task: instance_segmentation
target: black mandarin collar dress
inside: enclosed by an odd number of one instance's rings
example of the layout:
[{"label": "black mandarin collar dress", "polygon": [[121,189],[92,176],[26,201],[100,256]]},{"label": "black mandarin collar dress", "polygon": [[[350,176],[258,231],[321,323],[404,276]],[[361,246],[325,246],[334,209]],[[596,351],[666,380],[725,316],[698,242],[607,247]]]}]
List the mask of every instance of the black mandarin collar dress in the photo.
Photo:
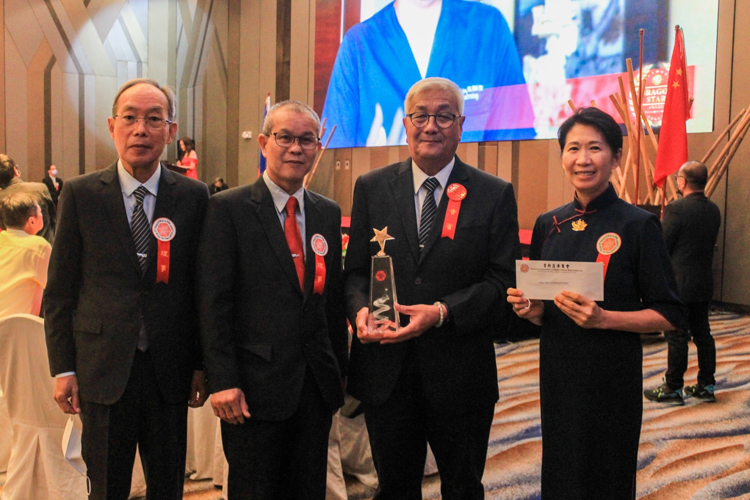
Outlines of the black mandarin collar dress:
[{"label": "black mandarin collar dress", "polygon": [[[579,327],[550,301],[546,301],[540,342],[540,386],[543,450],[542,475],[542,499],[547,500],[603,500],[634,499],[642,409],[642,353],[640,337],[637,333],[609,330],[587,329]],[[578,200],[542,215],[537,219],[532,237],[530,259],[537,260],[595,262],[598,256],[597,241],[606,233],[618,234],[621,246],[610,258],[604,284],[604,301],[597,303],[605,310],[622,311],[655,310],[678,328],[686,328],[686,313],[676,291],[676,285],[658,217],[620,200],[611,186],[585,208]]]}]

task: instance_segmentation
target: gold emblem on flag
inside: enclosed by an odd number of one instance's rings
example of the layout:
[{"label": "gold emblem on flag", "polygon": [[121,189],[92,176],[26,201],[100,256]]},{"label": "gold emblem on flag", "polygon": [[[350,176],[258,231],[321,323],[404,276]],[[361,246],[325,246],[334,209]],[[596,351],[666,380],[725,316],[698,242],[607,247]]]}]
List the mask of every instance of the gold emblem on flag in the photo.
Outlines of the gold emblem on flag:
[{"label": "gold emblem on flag", "polygon": [[581,219],[578,220],[573,222],[572,223],[572,227],[573,231],[584,231],[587,226],[587,224]]}]

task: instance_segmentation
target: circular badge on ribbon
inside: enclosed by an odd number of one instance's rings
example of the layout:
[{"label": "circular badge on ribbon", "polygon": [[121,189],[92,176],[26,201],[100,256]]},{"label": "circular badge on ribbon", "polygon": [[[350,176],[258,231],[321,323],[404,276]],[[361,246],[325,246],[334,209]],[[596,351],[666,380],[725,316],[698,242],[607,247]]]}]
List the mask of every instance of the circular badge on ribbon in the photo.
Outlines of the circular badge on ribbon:
[{"label": "circular badge on ribbon", "polygon": [[324,236],[316,232],[311,239],[311,246],[313,251],[316,255],[315,260],[315,271],[313,291],[316,294],[322,295],[323,293],[326,279],[326,266],[324,257],[328,252],[328,244]]},{"label": "circular badge on ribbon", "polygon": [[328,249],[328,245],[326,239],[320,234],[315,234],[311,240],[311,245],[313,250],[316,255],[323,256],[327,255]]},{"label": "circular badge on ribbon", "polygon": [[159,241],[168,242],[172,240],[176,234],[176,227],[170,219],[166,218],[160,218],[153,222],[152,231],[154,235]]},{"label": "circular badge on ribbon", "polygon": [[611,232],[610,233],[606,233],[599,238],[596,244],[598,254],[596,262],[601,262],[603,265],[603,276],[605,279],[611,255],[618,251],[621,246],[621,239],[618,234]]},{"label": "circular badge on ribbon", "polygon": [[163,283],[168,284],[169,279],[170,259],[171,254],[170,241],[176,236],[176,226],[170,219],[162,217],[156,220],[152,226],[152,232],[158,241],[157,258],[157,266],[156,283]]},{"label": "circular badge on ribbon", "polygon": [[462,185],[457,183],[453,183],[446,188],[446,193],[449,199],[455,201],[461,201],[467,196],[467,192],[466,188]]},{"label": "circular badge on ribbon", "polygon": [[607,233],[601,236],[597,242],[597,249],[600,254],[607,255],[611,255],[618,251],[621,245],[621,240],[620,236],[615,233],[611,232],[612,233]]}]

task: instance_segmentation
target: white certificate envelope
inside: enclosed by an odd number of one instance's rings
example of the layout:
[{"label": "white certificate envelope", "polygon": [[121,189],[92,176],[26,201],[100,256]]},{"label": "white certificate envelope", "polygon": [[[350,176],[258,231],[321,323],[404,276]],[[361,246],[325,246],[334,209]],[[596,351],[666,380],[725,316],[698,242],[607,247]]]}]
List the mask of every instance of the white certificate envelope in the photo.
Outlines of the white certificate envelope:
[{"label": "white certificate envelope", "polygon": [[523,291],[525,298],[540,300],[552,300],[563,291],[568,291],[578,293],[591,300],[600,301],[604,300],[603,284],[604,282],[603,263],[599,262],[538,261],[516,260],[516,288]]}]

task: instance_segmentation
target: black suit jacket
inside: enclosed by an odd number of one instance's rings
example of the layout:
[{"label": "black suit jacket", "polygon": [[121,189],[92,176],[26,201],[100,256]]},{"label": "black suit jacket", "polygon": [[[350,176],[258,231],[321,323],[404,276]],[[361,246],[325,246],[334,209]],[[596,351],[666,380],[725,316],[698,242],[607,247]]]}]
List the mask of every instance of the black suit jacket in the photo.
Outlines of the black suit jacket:
[{"label": "black suit jacket", "polygon": [[371,258],[379,249],[378,242],[372,242],[373,228],[382,229],[387,226],[388,233],[396,239],[386,243],[385,252],[392,257],[398,298],[402,305],[446,303],[450,311],[450,320],[440,328],[431,329],[415,339],[391,345],[363,344],[355,337],[352,346],[348,387],[351,394],[368,404],[378,405],[386,401],[396,383],[407,354],[413,350],[416,354],[425,395],[429,404],[440,411],[459,412],[496,402],[498,398],[497,373],[492,337],[493,330],[507,319],[506,289],[515,285],[515,260],[521,258],[515,199],[512,186],[507,182],[469,166],[457,158],[447,185],[458,183],[466,187],[467,195],[461,204],[454,240],[441,237],[448,199],[444,192],[424,250],[419,251],[411,159],[373,171],[360,177],[355,185],[350,236],[346,260],[346,295],[350,322],[354,324],[357,311],[368,305]]},{"label": "black suit jacket", "polygon": [[[204,225],[199,254],[199,297],[203,351],[210,389],[214,392],[241,387],[253,419],[282,420],[290,417],[297,407],[307,367],[312,373],[327,404],[333,409],[343,405],[342,372],[346,368],[348,335],[342,300],[340,210],[335,202],[309,191],[305,192],[306,262],[305,290],[301,291],[295,268],[271,194],[262,177],[253,184],[224,191],[212,196]],[[312,293],[316,255],[309,244],[314,234],[321,234],[329,245],[325,257],[326,281],[323,295]]]},{"label": "black suit jacket", "polygon": [[57,180],[59,188],[55,188],[55,186],[50,176],[46,175],[42,181],[47,188],[51,196],[51,198],[55,206],[57,206],[60,193],[63,187],[63,179],[58,177]]},{"label": "black suit jacket", "polygon": [[76,371],[81,399],[100,404],[115,404],[125,390],[136,350],[142,316],[148,336],[149,351],[163,397],[169,402],[188,401],[193,369],[200,368],[197,315],[194,294],[195,261],[200,230],[209,195],[205,184],[174,174],[162,166],[153,220],[166,217],[176,225],[176,234],[170,245],[169,284],[156,283],[156,260],[157,240],[151,234],[147,272],[142,276],[117,174],[117,164],[106,169],[69,180],[61,198],[57,241],[52,250],[47,287],[44,296],[45,324],[51,375]]},{"label": "black suit jacket", "polygon": [[[23,192],[34,194],[38,197],[38,201],[42,212],[44,225],[38,235],[44,237],[52,246],[54,243],[56,228],[56,207],[47,188],[43,183],[22,181],[20,178],[14,178],[10,185],[0,191],[0,201],[14,193]],[[0,217],[0,228],[6,229],[1,216]]]},{"label": "black suit jacket", "polygon": [[664,238],[675,273],[680,299],[686,303],[711,301],[713,295],[713,283],[712,262],[716,240],[721,223],[721,215],[718,207],[702,193],[693,193],[666,206],[662,223]]}]

